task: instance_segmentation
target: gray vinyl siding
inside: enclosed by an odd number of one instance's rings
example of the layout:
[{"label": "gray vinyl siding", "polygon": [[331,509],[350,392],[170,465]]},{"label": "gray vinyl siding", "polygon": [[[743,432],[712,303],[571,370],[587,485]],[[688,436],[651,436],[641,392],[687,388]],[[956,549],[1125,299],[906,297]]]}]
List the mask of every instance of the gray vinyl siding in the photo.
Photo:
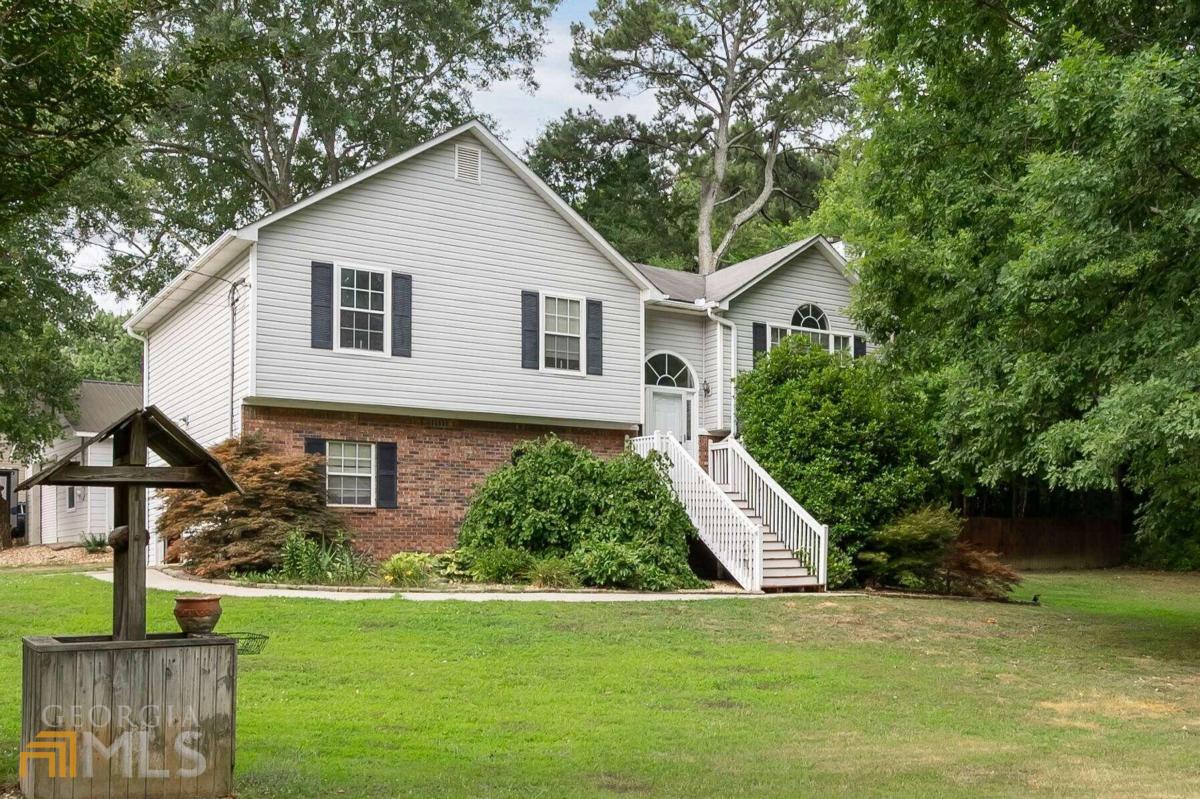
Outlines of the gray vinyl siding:
[{"label": "gray vinyl siding", "polygon": [[698,387],[704,381],[704,363],[703,324],[705,319],[701,317],[647,308],[646,317],[645,354],[663,351],[670,352],[686,360],[693,370],[693,377]]},{"label": "gray vinyl siding", "polygon": [[[76,487],[76,504],[74,508],[68,508],[68,486],[41,486],[40,491],[40,544],[79,542],[87,535],[107,536],[111,529],[112,488],[99,487]],[[111,465],[111,442],[105,441],[92,445],[82,456],[82,464],[100,466]],[[72,436],[57,440],[45,453],[45,463],[51,462],[66,455],[81,443],[81,438]]]},{"label": "gray vinyl siding", "polygon": [[858,330],[846,312],[851,300],[849,280],[818,251],[808,250],[798,257],[731,301],[726,317],[738,326],[738,371],[747,371],[753,367],[752,326],[756,321],[778,326],[790,326],[793,313],[802,303],[814,303],[822,308],[828,318],[831,333],[855,334]]},{"label": "gray vinyl siding", "polygon": [[[209,280],[183,305],[149,332],[146,359],[147,402],[157,406],[204,446],[209,447],[229,437],[230,377],[230,314],[228,303],[229,281],[249,277],[248,261],[243,261],[219,275],[225,280]],[[243,290],[239,301],[234,373],[235,429],[240,429],[240,405],[249,390],[250,293]]]},{"label": "gray vinyl siding", "polygon": [[[727,415],[730,398],[728,388],[723,392],[718,392],[719,374],[724,374],[727,381],[730,340],[729,332],[717,323],[706,318],[704,322],[704,379],[711,388],[708,396],[701,396],[701,410],[700,426],[711,432],[728,430],[728,422],[723,420]],[[718,340],[723,340],[724,347],[719,347]]]},{"label": "gray vinyl siding", "polygon": [[[255,397],[306,402],[352,404],[414,410],[629,425],[640,423],[641,368],[640,290],[499,160],[482,146],[482,183],[454,180],[454,144],[477,144],[467,133],[260,229],[257,246]],[[310,347],[310,267],[312,261],[396,271],[412,276],[412,355],[404,358]],[[604,375],[579,377],[521,367],[521,290],[558,292],[603,301]]]}]

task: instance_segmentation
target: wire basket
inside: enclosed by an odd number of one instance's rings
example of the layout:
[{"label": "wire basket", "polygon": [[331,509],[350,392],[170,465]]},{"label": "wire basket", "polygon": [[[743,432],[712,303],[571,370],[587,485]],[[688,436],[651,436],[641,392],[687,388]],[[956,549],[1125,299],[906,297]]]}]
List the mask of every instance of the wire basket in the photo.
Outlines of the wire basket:
[{"label": "wire basket", "polygon": [[264,649],[270,637],[264,634],[244,632],[236,632],[224,633],[224,632],[219,635],[233,639],[237,642],[237,653],[240,655],[256,655],[261,653]]}]

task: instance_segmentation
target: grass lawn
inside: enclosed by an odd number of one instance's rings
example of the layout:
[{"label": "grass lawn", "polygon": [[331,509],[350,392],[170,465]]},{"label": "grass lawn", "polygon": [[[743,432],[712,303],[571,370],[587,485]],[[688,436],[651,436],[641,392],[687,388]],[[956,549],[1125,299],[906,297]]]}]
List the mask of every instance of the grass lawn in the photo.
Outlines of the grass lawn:
[{"label": "grass lawn", "polygon": [[[226,599],[222,629],[266,632],[273,636],[265,654],[240,660],[237,782],[240,797],[573,797],[577,796],[920,797],[1200,797],[1200,576],[1113,571],[1032,576],[1019,594],[1042,594],[1043,607],[934,600],[806,597],[635,604],[328,602],[294,599]],[[29,574],[5,571],[0,580],[0,786],[15,781],[20,711],[20,635],[104,632],[109,624],[110,586],[76,574]],[[170,595],[151,591],[149,617],[153,629],[173,630]]]}]

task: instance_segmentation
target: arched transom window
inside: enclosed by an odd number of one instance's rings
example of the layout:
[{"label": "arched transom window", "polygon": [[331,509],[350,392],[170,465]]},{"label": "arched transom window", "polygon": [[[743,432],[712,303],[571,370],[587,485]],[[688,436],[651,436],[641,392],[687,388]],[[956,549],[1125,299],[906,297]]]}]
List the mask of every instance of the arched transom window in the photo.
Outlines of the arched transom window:
[{"label": "arched transom window", "polygon": [[670,353],[659,353],[648,358],[645,363],[644,378],[646,385],[680,388],[693,388],[694,384],[690,369],[682,359]]},{"label": "arched transom window", "polygon": [[797,307],[792,316],[791,326],[770,326],[770,346],[774,346],[789,335],[798,334],[807,338],[816,345],[831,352],[852,350],[852,335],[831,332],[827,315],[818,305],[811,303],[803,303]]},{"label": "arched transom window", "polygon": [[806,303],[799,306],[793,314],[792,321],[792,326],[798,328],[821,331],[828,331],[828,321],[825,313],[818,305]]}]

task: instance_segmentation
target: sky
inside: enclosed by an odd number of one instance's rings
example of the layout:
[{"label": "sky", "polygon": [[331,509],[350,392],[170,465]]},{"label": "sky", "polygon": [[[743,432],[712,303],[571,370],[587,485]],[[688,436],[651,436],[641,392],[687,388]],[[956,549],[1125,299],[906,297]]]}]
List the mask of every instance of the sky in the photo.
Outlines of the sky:
[{"label": "sky", "polygon": [[571,47],[570,24],[576,21],[591,23],[588,14],[595,6],[594,0],[564,0],[550,19],[548,26],[548,39],[541,58],[535,66],[535,78],[539,87],[532,97],[517,81],[505,81],[475,95],[475,103],[478,110],[491,116],[498,122],[499,130],[495,131],[514,152],[522,153],[527,143],[533,140],[544,125],[559,117],[569,108],[582,108],[593,105],[606,115],[629,114],[649,118],[655,110],[653,95],[647,93],[600,102],[576,89],[569,58]]},{"label": "sky", "polygon": [[[606,115],[629,114],[645,118],[651,117],[655,109],[653,96],[648,93],[599,101],[576,89],[569,58],[571,47],[570,24],[576,21],[590,22],[588,14],[595,6],[594,0],[564,0],[551,17],[547,26],[547,40],[541,57],[535,64],[536,91],[532,94],[517,80],[499,82],[486,91],[477,92],[474,97],[477,110],[492,117],[497,123],[496,132],[512,150],[520,155],[546,124],[556,119],[569,109],[593,106]],[[92,293],[102,308],[121,313],[133,311],[137,304],[97,290]],[[100,252],[86,247],[77,257],[76,264],[83,268],[91,268],[100,260]]]}]

